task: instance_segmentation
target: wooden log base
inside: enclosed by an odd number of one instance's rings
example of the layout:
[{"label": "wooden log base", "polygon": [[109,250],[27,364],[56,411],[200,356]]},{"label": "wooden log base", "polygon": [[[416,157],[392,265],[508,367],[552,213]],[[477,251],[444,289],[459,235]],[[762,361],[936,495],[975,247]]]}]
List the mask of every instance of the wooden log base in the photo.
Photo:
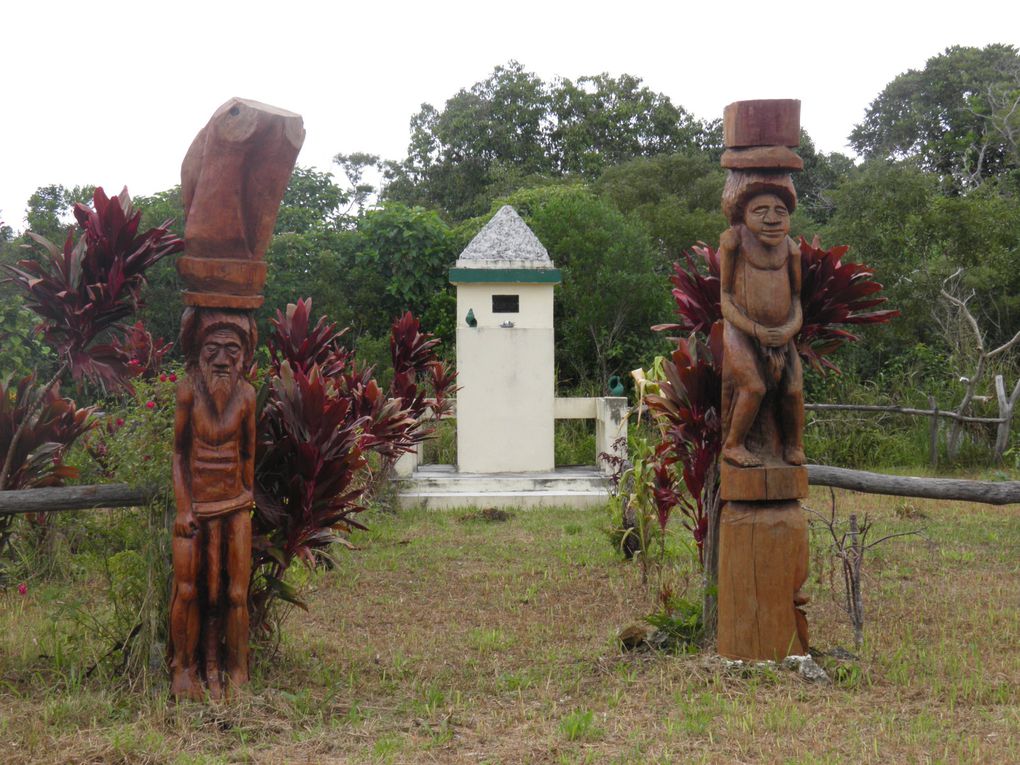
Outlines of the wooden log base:
[{"label": "wooden log base", "polygon": [[779,661],[789,655],[804,655],[808,649],[807,621],[801,608],[806,602],[799,590],[807,579],[808,535],[806,513],[795,500],[775,503],[727,502],[722,507],[720,521],[720,547],[718,589],[718,654],[729,658],[755,661],[768,660]]},{"label": "wooden log base", "polygon": [[747,468],[739,467],[723,462],[721,466],[721,495],[723,500],[756,501],[771,501],[797,499],[808,496],[808,472],[806,466],[795,466],[784,464],[769,464],[764,466]]}]

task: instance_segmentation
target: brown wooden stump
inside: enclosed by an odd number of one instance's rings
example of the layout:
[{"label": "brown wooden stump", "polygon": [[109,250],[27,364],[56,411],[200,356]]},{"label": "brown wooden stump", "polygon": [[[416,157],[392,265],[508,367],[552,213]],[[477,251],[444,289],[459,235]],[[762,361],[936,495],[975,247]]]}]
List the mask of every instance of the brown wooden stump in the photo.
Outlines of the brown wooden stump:
[{"label": "brown wooden stump", "polygon": [[807,622],[800,608],[807,600],[799,592],[807,577],[808,551],[807,518],[798,501],[769,502],[726,501],[721,510],[718,591],[718,653],[729,658],[749,660],[781,660],[789,655],[804,655],[808,650]]}]

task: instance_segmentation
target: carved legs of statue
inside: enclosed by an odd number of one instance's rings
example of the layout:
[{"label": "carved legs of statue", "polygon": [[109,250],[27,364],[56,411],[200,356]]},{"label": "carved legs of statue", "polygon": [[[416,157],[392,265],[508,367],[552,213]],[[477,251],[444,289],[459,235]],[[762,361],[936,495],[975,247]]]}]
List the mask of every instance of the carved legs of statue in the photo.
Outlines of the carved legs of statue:
[{"label": "carved legs of statue", "polygon": [[791,342],[781,397],[781,425],[783,445],[783,458],[786,463],[792,465],[803,465],[807,460],[803,449],[804,413],[803,373],[801,360],[795,347]]},{"label": "carved legs of statue", "polygon": [[722,453],[725,460],[740,467],[753,467],[761,465],[762,461],[745,447],[745,443],[747,435],[755,421],[764,393],[764,385],[752,388],[735,389],[729,429]]},{"label": "carved legs of statue", "polygon": [[223,608],[222,589],[223,568],[222,561],[223,546],[222,521],[219,517],[201,524],[205,535],[205,545],[206,558],[205,563],[206,597],[205,622],[203,626],[203,652],[205,676],[210,698],[215,700],[223,698],[223,686],[221,674],[220,651],[222,640],[222,612]]},{"label": "carved legs of statue", "polygon": [[247,511],[237,511],[223,521],[228,525],[226,600],[226,638],[225,645],[227,677],[231,688],[237,689],[248,682],[249,617],[248,604],[248,592],[251,569],[251,548],[252,544],[251,517]]},{"label": "carved legs of statue", "polygon": [[171,664],[171,693],[173,697],[200,700],[205,695],[199,672],[197,648],[201,629],[198,580],[201,561],[201,532],[188,537],[175,536],[172,543],[174,578],[174,584],[170,607],[170,635],[173,654]]},{"label": "carved legs of statue", "polygon": [[[174,537],[173,544],[175,583],[171,606],[171,638],[174,652],[171,664],[171,694],[177,698],[202,699],[208,691],[210,699],[219,699],[248,682],[248,643],[249,621],[247,602],[251,563],[251,518],[247,511],[237,511],[227,516],[199,522],[199,531],[193,537]],[[203,604],[205,615],[204,623],[200,623]]]}]

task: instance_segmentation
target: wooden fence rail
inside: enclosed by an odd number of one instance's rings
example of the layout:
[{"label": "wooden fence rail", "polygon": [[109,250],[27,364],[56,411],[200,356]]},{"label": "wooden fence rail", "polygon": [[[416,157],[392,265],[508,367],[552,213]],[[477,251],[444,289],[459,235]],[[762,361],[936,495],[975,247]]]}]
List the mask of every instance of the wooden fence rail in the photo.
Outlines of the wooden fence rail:
[{"label": "wooden fence rail", "polygon": [[[1012,420],[1013,404],[1017,403],[1015,395],[1006,402],[1003,394],[1000,398],[1000,411],[1004,415],[996,418],[965,416],[952,411],[946,411],[938,409],[934,396],[928,396],[929,405],[933,408],[927,410],[908,407],[875,405],[837,404],[805,403],[805,409],[809,411],[856,411],[889,413],[928,417],[931,421],[929,427],[929,462],[932,469],[938,466],[938,442],[939,418],[954,420],[957,424],[964,423],[974,423],[993,424],[997,426],[997,435],[994,448],[994,458],[996,462],[1001,461],[1008,442],[1010,425]],[[1002,377],[997,375],[996,384],[1001,387]],[[1020,382],[1015,393],[1020,392]]]},{"label": "wooden fence rail", "polygon": [[0,491],[0,514],[17,514],[141,506],[169,492],[165,487],[138,487],[125,484],[102,484],[20,490]]},{"label": "wooden fence rail", "polygon": [[967,422],[997,424],[1004,422],[1004,418],[974,417],[961,415],[951,411],[946,411],[935,408],[928,410],[897,406],[840,404],[806,403],[804,409],[815,411],[834,411],[838,410],[855,411],[881,412],[951,419],[961,422]]},{"label": "wooden fence rail", "polygon": [[1000,482],[937,478],[896,476],[820,465],[808,465],[809,484],[827,486],[877,494],[975,502],[996,505],[1020,503],[1020,481],[1004,481]]},{"label": "wooden fence rail", "polygon": [[[997,505],[1020,503],[1020,481],[998,482],[935,478],[894,476],[827,466],[808,465],[809,482],[813,485],[828,486],[876,494],[965,501]],[[140,506],[162,497],[169,499],[169,492],[163,487],[135,487],[124,484],[106,484],[9,491],[0,491],[0,514],[16,514]]]}]

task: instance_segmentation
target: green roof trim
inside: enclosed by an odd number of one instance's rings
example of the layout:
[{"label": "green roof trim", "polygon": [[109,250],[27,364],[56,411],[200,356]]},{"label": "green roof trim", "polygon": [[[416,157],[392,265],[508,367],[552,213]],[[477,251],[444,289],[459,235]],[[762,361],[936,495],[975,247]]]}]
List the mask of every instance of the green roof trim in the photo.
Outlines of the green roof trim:
[{"label": "green roof trim", "polygon": [[454,267],[449,269],[449,281],[454,284],[459,283],[542,283],[559,284],[562,280],[560,269],[538,268],[474,268]]}]

